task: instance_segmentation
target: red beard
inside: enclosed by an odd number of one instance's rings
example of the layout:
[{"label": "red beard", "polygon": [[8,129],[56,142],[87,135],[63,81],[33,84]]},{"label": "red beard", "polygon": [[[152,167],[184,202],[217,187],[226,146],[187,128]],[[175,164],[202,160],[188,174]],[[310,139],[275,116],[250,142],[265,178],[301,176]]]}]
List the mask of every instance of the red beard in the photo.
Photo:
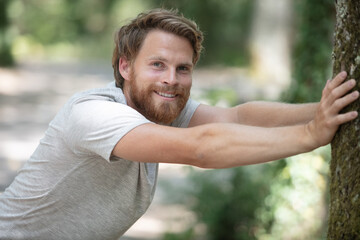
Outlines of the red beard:
[{"label": "red beard", "polygon": [[[183,87],[176,86],[168,87],[170,86],[160,87],[153,84],[145,89],[140,89],[137,84],[136,77],[133,73],[134,78],[130,82],[130,92],[129,90],[131,100],[134,104],[137,110],[148,119],[153,122],[160,124],[168,125],[172,123],[179,115],[185,106],[189,98],[190,92],[189,90]],[[159,104],[156,104],[152,96],[156,92],[171,92],[176,94],[175,100],[171,101],[163,101]]]}]

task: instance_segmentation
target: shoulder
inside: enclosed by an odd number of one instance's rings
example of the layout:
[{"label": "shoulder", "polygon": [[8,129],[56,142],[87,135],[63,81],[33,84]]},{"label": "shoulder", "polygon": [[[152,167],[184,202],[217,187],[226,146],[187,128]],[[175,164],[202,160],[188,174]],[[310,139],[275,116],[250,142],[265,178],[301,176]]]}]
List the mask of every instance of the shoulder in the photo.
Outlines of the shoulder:
[{"label": "shoulder", "polygon": [[63,108],[63,110],[67,116],[74,115],[78,115],[82,117],[89,115],[94,114],[98,115],[108,113],[115,116],[116,114],[129,112],[138,115],[142,115],[127,105],[125,97],[123,93],[122,89],[116,87],[109,84],[106,87],[87,90],[77,93],[70,98]]},{"label": "shoulder", "polygon": [[109,84],[105,87],[92,89],[80,92],[72,96],[69,101],[70,104],[75,104],[86,101],[97,100],[101,100],[105,101],[116,102],[126,104],[126,100],[124,95],[122,89],[116,87],[110,84]]},{"label": "shoulder", "polygon": [[151,122],[137,111],[126,104],[125,98],[121,89],[114,87],[106,87],[104,88],[98,88],[78,93],[71,98],[64,108],[63,114],[66,128],[70,131],[70,133],[74,131],[79,132],[83,131],[84,135],[92,132],[104,132],[116,129],[121,129],[124,131],[132,128],[137,125]]}]

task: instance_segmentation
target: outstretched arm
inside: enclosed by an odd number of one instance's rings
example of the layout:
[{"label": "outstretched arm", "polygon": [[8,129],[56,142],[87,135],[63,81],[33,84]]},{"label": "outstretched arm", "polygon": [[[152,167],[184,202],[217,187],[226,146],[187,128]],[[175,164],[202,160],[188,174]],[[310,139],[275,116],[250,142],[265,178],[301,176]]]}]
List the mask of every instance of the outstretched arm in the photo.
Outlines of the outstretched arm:
[{"label": "outstretched arm", "polygon": [[287,126],[307,123],[313,119],[320,103],[295,104],[291,104],[275,102],[256,101],[252,101],[230,108],[223,108],[204,105],[200,105],[196,111],[190,123],[190,127],[215,122],[219,122],[236,123],[246,125],[264,127],[272,127]]},{"label": "outstretched arm", "polygon": [[113,151],[114,155],[126,159],[141,162],[155,162],[174,163],[191,165],[204,168],[223,168],[260,163],[279,159],[300,153],[309,151],[316,147],[310,144],[313,142],[304,125],[274,128],[263,128],[236,124],[212,123],[190,128],[183,129],[150,124],[144,124],[134,129],[121,139]]},{"label": "outstretched arm", "polygon": [[[292,104],[273,102],[253,101],[230,108],[223,108],[204,105],[199,106],[190,122],[190,126],[195,126],[209,123],[220,122],[235,123],[254,126],[265,127],[273,127],[303,124],[307,123],[314,119],[319,107],[319,103],[296,104]],[[331,82],[345,81],[346,73],[344,72],[337,75]],[[352,84],[350,80],[348,84]]]},{"label": "outstretched arm", "polygon": [[160,162],[185,164],[208,168],[223,168],[271,161],[309,151],[329,143],[332,139],[340,124],[353,120],[358,116],[357,111],[339,114],[340,110],[358,98],[359,92],[348,93],[355,85],[354,79],[344,83],[345,78],[339,75],[325,86],[322,98],[313,120],[307,123],[290,126],[268,128],[229,123],[217,123],[207,124],[185,129],[162,126],[154,124],[144,124],[132,130],[120,140],[113,150],[113,155],[134,161],[145,162]]}]

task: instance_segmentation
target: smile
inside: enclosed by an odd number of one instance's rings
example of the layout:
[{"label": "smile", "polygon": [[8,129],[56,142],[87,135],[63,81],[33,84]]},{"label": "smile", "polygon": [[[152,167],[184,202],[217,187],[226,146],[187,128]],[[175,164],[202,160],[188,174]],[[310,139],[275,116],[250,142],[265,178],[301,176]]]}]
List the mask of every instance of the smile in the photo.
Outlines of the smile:
[{"label": "smile", "polygon": [[155,91],[157,94],[163,97],[170,98],[174,98],[177,96],[175,94],[171,94],[162,92],[157,92]]}]

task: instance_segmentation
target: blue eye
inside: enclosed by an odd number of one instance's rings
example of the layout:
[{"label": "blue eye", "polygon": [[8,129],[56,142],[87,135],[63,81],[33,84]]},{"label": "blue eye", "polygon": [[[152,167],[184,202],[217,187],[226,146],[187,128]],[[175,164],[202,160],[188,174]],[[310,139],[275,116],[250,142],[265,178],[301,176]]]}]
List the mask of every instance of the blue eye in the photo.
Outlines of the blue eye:
[{"label": "blue eye", "polygon": [[163,64],[160,62],[154,62],[153,65],[154,66],[158,68],[163,67]]},{"label": "blue eye", "polygon": [[183,72],[189,72],[192,70],[187,66],[179,66],[178,69],[178,71]]}]

